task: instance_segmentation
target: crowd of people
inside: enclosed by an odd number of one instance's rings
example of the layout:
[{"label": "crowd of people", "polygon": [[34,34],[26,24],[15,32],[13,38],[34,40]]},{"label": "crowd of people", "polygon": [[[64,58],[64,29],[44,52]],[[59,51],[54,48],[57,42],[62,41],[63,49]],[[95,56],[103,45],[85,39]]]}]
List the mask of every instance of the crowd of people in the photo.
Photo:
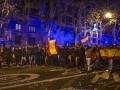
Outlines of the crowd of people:
[{"label": "crowd of people", "polygon": [[6,64],[8,66],[14,65],[18,66],[23,65],[52,65],[68,67],[76,67],[82,71],[86,71],[84,70],[90,71],[91,69],[91,67],[96,68],[98,67],[100,56],[99,50],[98,50],[97,46],[93,47],[85,47],[82,45],[76,45],[78,46],[71,47],[65,46],[61,46],[57,47],[57,52],[59,52],[55,55],[49,55],[48,53],[48,49],[43,47],[37,46],[39,47],[31,47],[33,46],[25,47],[5,47],[4,50],[1,48],[0,59],[0,66],[1,68],[3,64]]}]

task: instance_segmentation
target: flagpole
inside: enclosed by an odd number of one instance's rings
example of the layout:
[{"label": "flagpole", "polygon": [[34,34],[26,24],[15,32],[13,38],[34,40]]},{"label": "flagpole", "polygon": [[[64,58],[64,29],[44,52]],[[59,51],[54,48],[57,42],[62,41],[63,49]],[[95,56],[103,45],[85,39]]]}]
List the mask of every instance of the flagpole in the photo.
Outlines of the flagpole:
[{"label": "flagpole", "polygon": [[48,42],[50,39],[50,35],[51,33],[49,28],[48,33]]}]

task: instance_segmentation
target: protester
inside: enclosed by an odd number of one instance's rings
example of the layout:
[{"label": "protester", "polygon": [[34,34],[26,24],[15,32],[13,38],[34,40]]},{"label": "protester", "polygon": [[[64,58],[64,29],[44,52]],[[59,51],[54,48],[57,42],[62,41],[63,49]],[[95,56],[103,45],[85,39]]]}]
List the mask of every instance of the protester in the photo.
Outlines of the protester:
[{"label": "protester", "polygon": [[21,61],[21,65],[23,65],[27,62],[26,57],[26,53],[25,48],[22,48],[22,54]]},{"label": "protester", "polygon": [[2,66],[2,56],[0,54],[0,69]]},{"label": "protester", "polygon": [[8,66],[10,66],[10,65],[12,61],[12,49],[13,48],[10,47],[6,48],[5,54],[6,52],[5,57],[5,59]]},{"label": "protester", "polygon": [[21,48],[17,47],[16,49],[15,47],[15,55],[16,59],[15,57],[16,65],[17,66],[21,65],[20,64],[22,54],[21,53]]},{"label": "protester", "polygon": [[[21,47],[23,48],[17,47],[5,47],[4,51],[3,53],[3,49],[0,53],[0,68],[2,65],[2,63],[6,64],[8,66],[13,65],[15,64],[16,66],[23,65],[47,65],[62,66],[70,68],[72,67],[76,67],[81,71],[85,71],[87,65],[87,71],[91,71],[93,69],[100,69],[100,59],[101,59],[99,47],[95,46],[96,47],[91,47],[87,46],[86,50],[85,47],[81,44],[79,44],[75,46],[62,46],[57,48],[57,54],[51,55],[48,54],[48,48],[42,47],[38,46],[40,47],[33,46],[29,47]],[[112,61],[110,64],[111,67],[109,67],[110,71],[112,68]]]},{"label": "protester", "polygon": [[85,53],[86,57],[87,67],[87,71],[90,71],[91,69],[91,65],[92,53],[91,55],[92,51],[92,48],[88,47],[87,48]]},{"label": "protester", "polygon": [[79,51],[80,57],[80,66],[82,71],[85,71],[85,67],[86,61],[85,49],[83,45],[81,43],[80,47],[80,51],[79,49],[80,53]]}]

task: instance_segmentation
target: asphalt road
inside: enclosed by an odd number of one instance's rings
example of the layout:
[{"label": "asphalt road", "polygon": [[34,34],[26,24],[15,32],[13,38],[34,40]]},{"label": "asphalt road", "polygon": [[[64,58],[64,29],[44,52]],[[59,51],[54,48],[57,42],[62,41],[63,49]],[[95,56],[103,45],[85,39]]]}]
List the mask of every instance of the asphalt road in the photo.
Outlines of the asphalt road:
[{"label": "asphalt road", "polygon": [[79,70],[75,68],[67,68],[51,66],[24,66],[20,67],[14,67],[4,68],[0,69],[0,90],[27,90],[25,89],[34,90],[120,90],[120,73],[119,71],[115,71],[110,73],[109,71],[99,71],[86,73],[81,73],[80,70]]}]

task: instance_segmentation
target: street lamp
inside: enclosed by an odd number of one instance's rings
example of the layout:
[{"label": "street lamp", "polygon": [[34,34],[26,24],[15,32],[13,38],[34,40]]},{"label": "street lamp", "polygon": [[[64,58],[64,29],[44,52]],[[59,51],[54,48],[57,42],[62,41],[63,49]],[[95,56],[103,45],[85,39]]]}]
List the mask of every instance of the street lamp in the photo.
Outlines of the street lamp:
[{"label": "street lamp", "polygon": [[113,17],[112,13],[111,12],[107,12],[106,14],[105,12],[105,18],[108,18],[109,19]]},{"label": "street lamp", "polygon": [[116,25],[117,21],[116,23],[117,18],[113,17],[113,14],[111,12],[107,12],[107,14],[106,12],[104,16],[106,16],[104,17],[110,20],[112,19],[113,20],[114,18],[115,21],[114,28],[113,32],[114,44],[116,44],[116,35],[115,37],[116,29]]}]

